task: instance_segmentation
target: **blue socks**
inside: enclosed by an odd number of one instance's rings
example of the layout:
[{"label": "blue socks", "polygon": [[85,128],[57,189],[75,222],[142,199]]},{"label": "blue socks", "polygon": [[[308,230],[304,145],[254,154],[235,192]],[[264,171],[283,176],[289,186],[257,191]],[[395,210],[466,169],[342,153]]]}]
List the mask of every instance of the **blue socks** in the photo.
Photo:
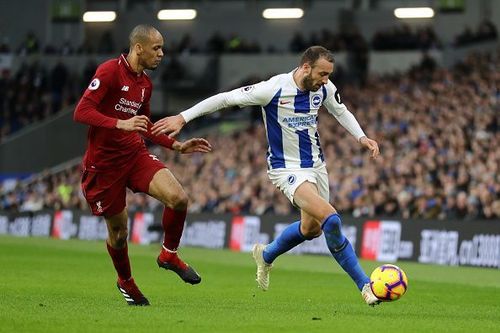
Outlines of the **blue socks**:
[{"label": "blue socks", "polygon": [[[348,239],[341,233],[341,220],[339,215],[335,213],[326,218],[322,225],[322,229],[329,249],[335,259],[339,264],[348,274],[356,284],[359,290],[362,290],[363,286],[370,281],[359,264],[358,259]],[[270,264],[280,255],[288,251],[294,247],[307,240],[300,231],[300,221],[296,221],[285,228],[281,234],[272,242],[268,244],[263,252],[263,258],[266,263]]]},{"label": "blue socks", "polygon": [[349,275],[355,283],[360,291],[365,284],[369,282],[369,279],[359,264],[357,257],[348,239],[341,233],[341,220],[339,215],[335,213],[326,218],[322,225],[322,229],[329,249],[335,259],[339,264]]},{"label": "blue socks", "polygon": [[306,240],[300,231],[300,221],[296,221],[286,227],[283,231],[274,241],[267,245],[263,253],[263,258],[266,263],[270,264],[280,255],[288,251]]}]

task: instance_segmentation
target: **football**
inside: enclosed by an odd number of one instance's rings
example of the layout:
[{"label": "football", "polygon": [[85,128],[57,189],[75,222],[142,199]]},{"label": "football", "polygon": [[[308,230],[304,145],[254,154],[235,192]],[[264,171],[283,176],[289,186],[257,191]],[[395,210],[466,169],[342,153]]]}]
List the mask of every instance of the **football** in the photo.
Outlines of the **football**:
[{"label": "football", "polygon": [[370,286],[375,296],[382,301],[388,302],[397,300],[403,296],[407,290],[408,286],[408,280],[404,271],[397,266],[390,264],[385,264],[376,268],[372,273],[370,277]]}]

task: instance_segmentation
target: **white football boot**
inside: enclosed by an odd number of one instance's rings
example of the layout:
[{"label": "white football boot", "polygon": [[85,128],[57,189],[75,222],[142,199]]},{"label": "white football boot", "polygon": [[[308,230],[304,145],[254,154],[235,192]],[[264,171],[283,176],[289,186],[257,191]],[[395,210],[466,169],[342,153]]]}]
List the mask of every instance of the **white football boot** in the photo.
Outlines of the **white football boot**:
[{"label": "white football boot", "polygon": [[264,291],[268,290],[269,286],[269,275],[272,265],[265,262],[263,256],[263,252],[266,246],[262,244],[254,244],[252,251],[252,255],[256,263],[257,267],[256,280],[258,284],[258,287]]},{"label": "white football boot", "polygon": [[361,293],[362,296],[365,301],[368,305],[374,307],[372,306],[378,305],[381,301],[376,297],[371,289],[370,284],[371,283],[366,283],[363,287]]}]

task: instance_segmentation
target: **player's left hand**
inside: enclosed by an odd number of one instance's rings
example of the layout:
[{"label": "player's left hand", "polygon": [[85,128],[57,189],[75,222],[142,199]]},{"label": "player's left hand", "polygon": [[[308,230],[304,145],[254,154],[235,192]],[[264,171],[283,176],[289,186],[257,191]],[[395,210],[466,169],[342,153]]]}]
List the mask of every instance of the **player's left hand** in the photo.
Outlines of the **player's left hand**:
[{"label": "player's left hand", "polygon": [[202,138],[193,138],[183,142],[179,142],[180,146],[174,148],[180,152],[180,153],[185,154],[197,152],[206,153],[212,151],[212,147],[210,143],[206,140]]},{"label": "player's left hand", "polygon": [[369,137],[364,136],[359,139],[359,143],[363,146],[367,148],[372,152],[371,156],[374,160],[380,153],[378,143],[374,140],[367,138]]}]

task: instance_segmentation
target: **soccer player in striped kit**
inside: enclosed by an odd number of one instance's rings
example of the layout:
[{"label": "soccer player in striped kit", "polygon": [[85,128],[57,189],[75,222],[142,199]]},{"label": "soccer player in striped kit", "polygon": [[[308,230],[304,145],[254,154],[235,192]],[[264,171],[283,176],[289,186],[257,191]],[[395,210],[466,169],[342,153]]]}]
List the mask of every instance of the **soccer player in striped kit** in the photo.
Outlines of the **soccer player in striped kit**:
[{"label": "soccer player in striped kit", "polygon": [[380,303],[371,290],[368,277],[362,269],[348,239],[342,234],[341,217],[329,202],[329,191],[328,176],[317,130],[318,109],[323,105],[359,143],[370,151],[373,159],[379,155],[378,143],[366,136],[354,116],[343,103],[335,86],[328,78],[334,70],[334,58],[328,50],[320,46],[312,46],[305,51],[298,67],[289,73],[277,75],[265,81],[216,95],[206,99],[178,115],[164,118],[153,125],[152,134],[168,134],[172,137],[176,135],[186,123],[193,119],[226,107],[257,105],[261,106],[269,147],[267,152],[268,174],[270,179],[301,212],[301,219],[289,225],[274,241],[267,245],[255,244],[253,248],[253,256],[257,265],[257,283],[261,289],[267,290],[269,286],[269,273],[273,262],[277,257],[303,242],[318,237],[324,232],[328,247],[333,257],[354,281],[366,303],[371,306]]},{"label": "soccer player in striped kit", "polygon": [[128,253],[127,240],[128,236],[126,200],[126,187],[136,192],[146,193],[162,202],[165,206],[162,221],[162,225],[165,232],[161,251],[157,259],[158,267],[176,272],[186,283],[197,284],[202,280],[195,270],[180,259],[177,252],[183,229],[187,210],[188,198],[182,187],[173,175],[157,157],[149,153],[144,143],[143,137],[155,143],[180,153],[209,152],[212,148],[206,140],[197,138],[179,142],[165,135],[152,135],[151,130],[152,124],[150,120],[150,99],[152,91],[152,82],[143,70],[155,70],[163,57],[163,38],[159,31],[148,25],[137,25],[129,35],[130,48],[128,53],[102,63],[98,68],[90,84],[84,93],[74,112],[74,120],[89,125],[88,145],[83,162],[82,191],[94,215],[103,216],[106,222],[108,230],[107,249],[118,275],[117,286],[129,305],[149,305],[149,301],[138,288],[132,276]]}]

